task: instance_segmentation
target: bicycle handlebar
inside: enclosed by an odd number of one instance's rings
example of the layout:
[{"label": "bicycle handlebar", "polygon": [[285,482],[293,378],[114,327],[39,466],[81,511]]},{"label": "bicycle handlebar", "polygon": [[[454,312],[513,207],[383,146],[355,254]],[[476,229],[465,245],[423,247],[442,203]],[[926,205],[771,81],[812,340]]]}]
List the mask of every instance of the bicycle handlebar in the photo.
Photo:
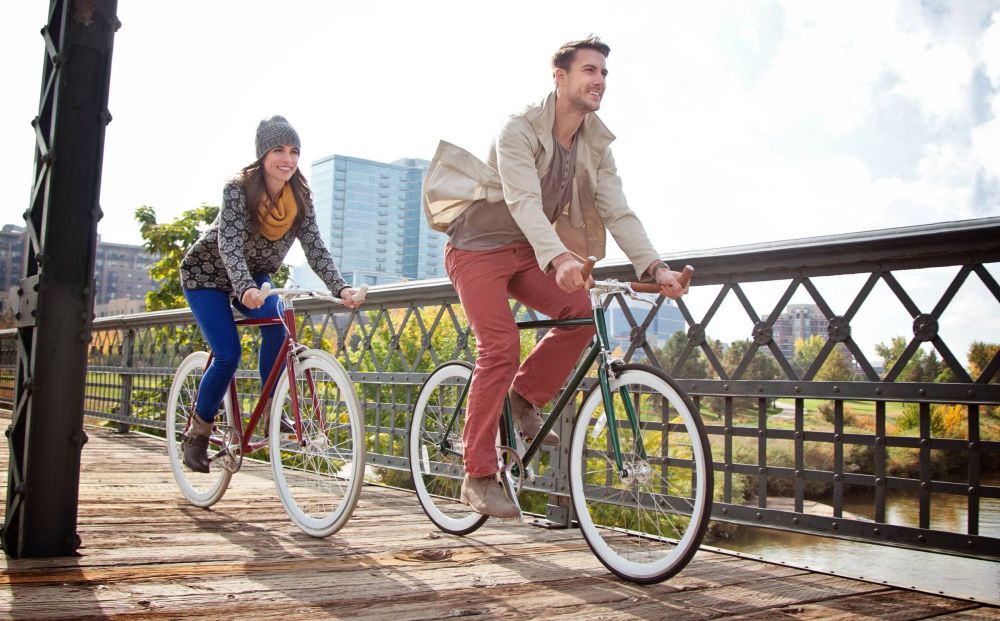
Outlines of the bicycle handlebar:
[{"label": "bicycle handlebar", "polygon": [[[655,283],[631,282],[628,284],[634,292],[641,293],[660,293],[660,286]],[[693,275],[694,269],[691,265],[686,265],[677,280],[682,287],[688,286]],[[582,269],[582,274],[585,281],[590,277],[597,259],[591,256],[584,263]]]},{"label": "bicycle handlebar", "polygon": [[[328,292],[291,288],[272,288],[271,283],[265,282],[260,288],[259,300],[263,300],[272,295],[280,295],[284,294],[297,295],[301,297],[309,297],[329,301],[343,305],[344,301],[343,299],[333,296]],[[369,287],[367,283],[363,283],[357,290],[357,294],[353,300],[360,303],[364,302]]]},{"label": "bicycle handlebar", "polygon": [[[641,293],[659,293],[660,289],[659,285],[655,283],[641,283],[635,282],[630,284],[633,290],[633,291]],[[686,265],[683,269],[678,279],[679,284],[683,287],[687,286],[690,282],[694,270],[692,266]]]}]

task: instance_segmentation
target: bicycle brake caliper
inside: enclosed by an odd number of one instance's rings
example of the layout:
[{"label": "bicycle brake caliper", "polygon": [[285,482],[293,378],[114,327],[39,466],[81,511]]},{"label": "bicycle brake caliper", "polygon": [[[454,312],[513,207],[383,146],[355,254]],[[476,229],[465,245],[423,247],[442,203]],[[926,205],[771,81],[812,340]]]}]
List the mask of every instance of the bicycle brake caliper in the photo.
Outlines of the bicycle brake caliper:
[{"label": "bicycle brake caliper", "polygon": [[606,363],[606,368],[609,379],[613,379],[623,372],[623,369],[626,363],[621,358],[609,357]]}]

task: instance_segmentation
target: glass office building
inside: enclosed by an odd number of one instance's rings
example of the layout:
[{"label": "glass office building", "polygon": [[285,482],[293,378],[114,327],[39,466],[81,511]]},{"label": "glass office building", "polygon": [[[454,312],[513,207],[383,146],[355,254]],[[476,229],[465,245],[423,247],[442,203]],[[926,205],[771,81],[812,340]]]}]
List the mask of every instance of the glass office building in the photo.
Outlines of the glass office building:
[{"label": "glass office building", "polygon": [[[446,236],[429,228],[423,215],[421,203],[422,179],[429,162],[421,159],[400,159],[388,164],[338,154],[318,160],[312,164],[310,185],[313,190],[317,221],[324,241],[346,280],[354,287],[364,283],[373,285],[423,279],[444,277],[443,252]],[[322,284],[306,264],[294,269],[294,281],[303,288],[323,288]]]},{"label": "glass office building", "polygon": [[[665,299],[646,330],[646,340],[653,349],[662,348],[675,332],[686,330],[687,325],[680,310],[672,300]],[[607,328],[612,346],[627,351],[630,345],[633,327],[627,319],[618,301],[613,301],[607,310],[606,315]],[[625,300],[635,324],[641,325],[647,317],[653,305],[631,300]],[[638,362],[645,360],[645,352],[641,349],[634,352],[633,361]],[[643,296],[651,300],[655,300],[655,296]]]}]

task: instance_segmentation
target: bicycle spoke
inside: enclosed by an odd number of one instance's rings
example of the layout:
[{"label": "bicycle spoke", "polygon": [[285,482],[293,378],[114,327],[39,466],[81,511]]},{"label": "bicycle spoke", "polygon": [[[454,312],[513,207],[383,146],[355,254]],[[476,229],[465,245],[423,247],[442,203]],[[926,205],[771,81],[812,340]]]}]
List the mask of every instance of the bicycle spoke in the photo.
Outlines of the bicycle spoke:
[{"label": "bicycle spoke", "polygon": [[[655,371],[636,365],[613,382],[612,402],[622,466],[621,473],[616,464],[612,435],[606,425],[603,400],[598,389],[585,401],[577,421],[571,446],[570,485],[582,532],[595,553],[607,567],[620,576],[639,582],[656,582],[680,571],[696,550],[707,520],[711,497],[711,475],[707,449],[700,423],[686,402],[668,381]],[[624,414],[621,395],[616,391],[623,386],[636,410],[638,428],[634,428]]]},{"label": "bicycle spoke", "polygon": [[284,379],[274,397],[282,402],[282,413],[289,420],[298,420],[299,433],[281,435],[279,418],[272,422],[271,459],[279,494],[293,521],[306,532],[315,536],[326,536],[337,530],[346,522],[356,503],[364,473],[364,446],[360,407],[354,398],[353,387],[345,371],[327,356],[306,357],[297,365],[294,391],[298,401],[293,403],[291,385]]},{"label": "bicycle spoke", "polygon": [[[167,452],[176,483],[185,497],[196,506],[207,507],[216,503],[225,493],[231,478],[231,473],[222,467],[221,459],[211,461],[209,474],[190,471],[182,462],[183,444],[188,425],[189,415],[194,412],[197,393],[208,358],[207,352],[195,352],[188,356],[178,367],[168,395],[166,422]],[[222,410],[216,418],[217,426],[224,427],[233,424],[233,412],[228,396],[224,400]],[[216,431],[209,449],[211,455],[217,454],[221,448],[220,433]]]},{"label": "bicycle spoke", "polygon": [[409,458],[414,488],[424,511],[439,528],[452,534],[466,534],[478,528],[487,518],[474,512],[458,500],[464,475],[462,433],[464,429],[465,415],[461,402],[471,371],[470,365],[459,362],[450,362],[436,369],[427,380],[419,393],[409,432]]}]

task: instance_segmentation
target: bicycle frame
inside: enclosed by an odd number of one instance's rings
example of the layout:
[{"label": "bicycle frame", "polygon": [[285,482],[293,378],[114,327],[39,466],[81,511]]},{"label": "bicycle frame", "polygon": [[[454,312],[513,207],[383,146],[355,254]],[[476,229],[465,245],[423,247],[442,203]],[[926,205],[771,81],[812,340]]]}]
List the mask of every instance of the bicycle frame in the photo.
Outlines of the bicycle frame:
[{"label": "bicycle frame", "polygon": [[[573,376],[553,406],[550,414],[533,440],[521,457],[523,463],[529,463],[540,449],[544,438],[555,425],[565,408],[574,398],[577,390],[594,362],[598,360],[598,380],[604,403],[612,451],[619,474],[625,475],[610,385],[611,367],[614,361],[607,332],[604,309],[600,302],[600,293],[592,292],[592,317],[566,319],[523,321],[515,323],[519,330],[572,326],[595,325],[596,338],[580,363],[575,367]],[[442,436],[441,451],[459,457],[458,452],[446,445],[448,438],[468,395],[470,381],[464,387],[446,431]],[[635,437],[639,438],[639,419],[627,390],[623,388],[619,391],[622,397],[626,415]],[[503,427],[506,431],[505,444],[509,447],[516,446],[509,403],[504,399]],[[645,449],[641,442],[637,442],[636,448],[642,459],[646,458]]]},{"label": "bicycle frame", "polygon": [[[253,435],[258,423],[263,416],[268,399],[265,395],[270,395],[276,386],[284,369],[290,378],[294,376],[295,353],[302,348],[297,339],[297,331],[294,318],[294,309],[288,304],[284,309],[281,317],[246,319],[239,319],[235,322],[237,326],[263,326],[280,325],[284,327],[285,335],[281,346],[248,421],[244,429],[242,414],[240,409],[235,376],[231,381],[228,388],[228,394],[233,407],[236,432],[240,439],[241,451],[246,454],[256,451],[268,445],[268,439],[252,441]],[[298,413],[299,402],[296,383],[290,382],[290,393],[296,412],[294,423],[297,440],[302,443],[302,433],[300,417]],[[214,352],[210,352],[207,367],[214,357]],[[213,440],[213,445],[219,444]]]}]

